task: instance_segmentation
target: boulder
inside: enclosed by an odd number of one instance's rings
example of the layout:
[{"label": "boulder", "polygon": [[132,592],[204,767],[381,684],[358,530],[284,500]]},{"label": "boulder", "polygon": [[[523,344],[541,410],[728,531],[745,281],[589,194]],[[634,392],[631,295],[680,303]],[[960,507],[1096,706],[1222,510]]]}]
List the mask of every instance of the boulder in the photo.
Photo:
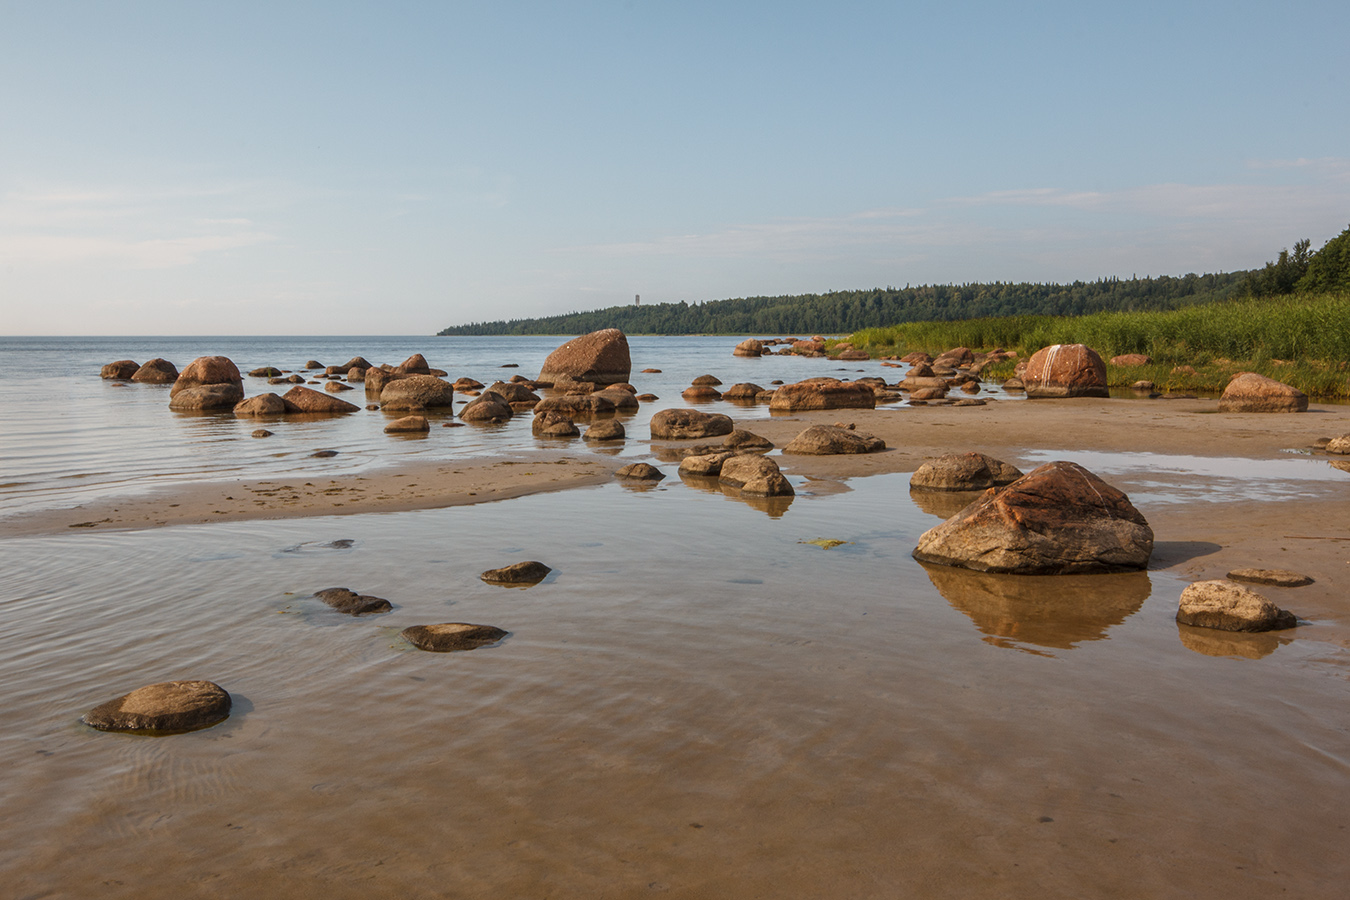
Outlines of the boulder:
[{"label": "boulder", "polygon": [[1307,410],[1308,399],[1304,392],[1257,373],[1245,372],[1234,375],[1220,398],[1218,408],[1220,412],[1302,412]]},{"label": "boulder", "polygon": [[609,401],[618,412],[630,412],[638,409],[640,404],[634,392],[622,389],[617,386],[613,386],[596,392],[591,396]]},{"label": "boulder", "polygon": [[534,406],[535,413],[558,412],[572,419],[589,420],[594,416],[614,413],[616,409],[613,402],[606,397],[599,394],[565,394],[544,399]]},{"label": "boulder", "polygon": [[295,385],[281,398],[286,402],[288,413],[347,413],[359,411],[360,407],[341,399],[300,385]]},{"label": "boulder", "polygon": [[689,409],[666,409],[658,412],[652,417],[650,424],[651,436],[657,439],[693,439],[722,436],[730,433],[734,428],[733,422],[728,416],[703,412]]},{"label": "boulder", "polygon": [[1181,594],[1176,620],[1182,624],[1238,632],[1260,632],[1290,628],[1297,626],[1297,619],[1293,614],[1281,609],[1265,597],[1234,582],[1223,580],[1210,580],[1190,584]]},{"label": "boulder", "polygon": [[1345,455],[1350,454],[1350,434],[1329,439],[1322,448],[1328,453],[1339,455]]},{"label": "boulder", "polygon": [[884,450],[886,446],[883,440],[872,435],[833,425],[812,425],[796,436],[784,449],[784,453],[811,455],[830,455],[872,453]]},{"label": "boulder", "polygon": [[480,574],[480,579],[488,583],[499,584],[531,584],[541,582],[552,570],[549,566],[537,561],[524,561],[504,567],[488,570]]},{"label": "boulder", "polygon": [[234,406],[234,415],[248,417],[282,415],[287,412],[287,406],[285,400],[280,396],[274,393],[266,393],[251,397]]},{"label": "boulder", "polygon": [[774,444],[766,438],[748,431],[739,429],[735,429],[723,439],[723,446],[728,449],[755,452],[766,452],[774,449]]},{"label": "boulder", "polygon": [[866,351],[854,349],[848,349],[839,353],[837,359],[844,361],[861,361],[870,359],[870,355]]},{"label": "boulder", "polygon": [[444,623],[440,624],[412,626],[403,630],[400,635],[417,649],[433,652],[444,652],[467,651],[496,643],[507,636],[508,632],[493,626],[464,623]]},{"label": "boulder", "polygon": [[611,384],[629,381],[631,361],[627,338],[621,330],[610,328],[574,338],[552,352],[546,359],[539,376],[539,380],[556,382],[569,379],[594,382],[600,384]]},{"label": "boulder", "polygon": [[811,356],[820,356],[824,355],[825,346],[823,341],[794,341],[787,352],[798,355]]},{"label": "boulder", "polygon": [[1021,378],[1016,377],[1012,377],[1005,380],[1001,385],[1002,389],[1009,392],[1025,390],[1025,385]]},{"label": "boulder", "polygon": [[977,452],[969,452],[961,454],[946,454],[923,463],[911,476],[910,490],[943,491],[967,491],[984,490],[1007,485],[1023,477],[1023,473],[1010,464]]},{"label": "boulder", "polygon": [[402,380],[405,376],[399,375],[382,368],[374,367],[366,370],[364,381],[366,392],[368,396],[380,397],[385,387],[397,380]]},{"label": "boulder", "polygon": [[430,375],[431,371],[427,361],[423,355],[419,353],[414,353],[396,367],[400,372],[411,375]]},{"label": "boulder", "polygon": [[485,387],[482,383],[472,378],[466,376],[458,379],[452,385],[455,391],[466,392],[472,390],[480,390]]},{"label": "boulder", "polygon": [[943,367],[956,368],[974,363],[974,353],[967,347],[957,347],[944,352],[934,359],[931,364],[935,367]]},{"label": "boulder", "polygon": [[172,681],[145,686],[95,707],[80,718],[83,723],[98,730],[144,734],[173,734],[189,732],[215,725],[228,717],[231,707],[231,697],[221,686],[209,681]]},{"label": "boulder", "polygon": [[734,451],[720,451],[709,454],[691,455],[682,458],[678,469],[681,474],[708,476],[718,476],[725,461],[737,455]]},{"label": "boulder", "polygon": [[1096,352],[1082,344],[1055,345],[1039,350],[1031,356],[1022,378],[1028,398],[1108,397],[1105,364]]},{"label": "boulder", "polygon": [[278,377],[283,374],[281,370],[275,367],[270,366],[266,366],[253,369],[248,372],[249,377],[263,377],[267,378],[274,377]]},{"label": "boulder", "polygon": [[[386,383],[379,392],[380,405],[383,409],[392,410],[447,408],[453,405],[454,386],[433,375],[410,375]],[[367,391],[369,391],[370,381],[368,372]]]},{"label": "boulder", "polygon": [[139,383],[170,384],[175,383],[180,373],[174,364],[163,358],[153,358],[145,363],[131,376],[131,380]]},{"label": "boulder", "polygon": [[390,434],[405,433],[420,433],[429,432],[431,426],[425,416],[417,415],[410,415],[399,418],[388,423],[384,428],[384,433]]},{"label": "boulder", "polygon": [[737,344],[733,351],[733,355],[739,357],[747,357],[756,358],[762,356],[764,349],[764,344],[760,341],[756,339],[748,339]]},{"label": "boulder", "polygon": [[392,610],[392,604],[387,600],[370,595],[362,595],[342,586],[318,591],[313,595],[340,613],[355,616],[383,613]]},{"label": "boulder", "polygon": [[720,386],[723,382],[716,377],[710,374],[704,374],[694,378],[691,383],[694,386]]},{"label": "boulder", "polygon": [[337,393],[354,390],[351,386],[337,381],[329,381],[324,386],[324,390],[329,393]]},{"label": "boulder", "polygon": [[1029,574],[1060,574],[1123,571],[1146,568],[1153,546],[1153,531],[1125,494],[1075,463],[1059,461],[1044,465],[1002,489],[992,488],[956,515],[922,535],[913,556],[920,561],[984,571]]},{"label": "boulder", "polygon": [[875,394],[870,385],[853,382],[844,382],[831,378],[814,378],[791,384],[786,384],[776,390],[770,404],[770,411],[789,412],[807,410],[848,408],[873,409],[876,404]]},{"label": "boulder", "polygon": [[338,368],[345,371],[355,368],[359,368],[363,370],[373,368],[372,364],[361,356],[355,356]]},{"label": "boulder", "polygon": [[325,368],[321,362],[311,359],[306,362],[302,368],[308,370]]},{"label": "boulder", "polygon": [[617,421],[611,419],[598,422],[590,426],[583,435],[583,439],[587,441],[620,441],[625,439],[626,434],[623,425]]},{"label": "boulder", "polygon": [[1112,357],[1110,361],[1111,365],[1122,367],[1136,367],[1152,364],[1153,360],[1150,356],[1143,354],[1131,353]]},{"label": "boulder", "polygon": [[692,402],[709,402],[722,399],[722,394],[714,387],[710,385],[695,385],[684,390],[681,395],[683,399]]},{"label": "boulder", "polygon": [[722,393],[722,399],[733,401],[753,401],[765,390],[761,386],[751,383],[736,383]]},{"label": "boulder", "polygon": [[782,475],[776,462],[768,457],[755,454],[731,456],[722,463],[718,483],[739,489],[743,493],[752,495],[773,497],[792,496],[796,493],[786,477]]},{"label": "boulder", "polygon": [[105,379],[126,380],[131,379],[140,368],[139,364],[129,359],[116,361],[102,366],[100,373],[101,378]]},{"label": "boulder", "polygon": [[250,434],[254,438],[263,438],[273,436],[273,432],[266,429],[256,429]]},{"label": "boulder", "polygon": [[908,396],[909,401],[919,401],[940,400],[946,398],[946,390],[941,388],[920,388],[911,390]]},{"label": "boulder", "polygon": [[665,474],[655,467],[646,463],[633,463],[623,467],[616,471],[616,477],[639,480],[660,480],[666,478]]},{"label": "boulder", "polygon": [[1287,570],[1256,568],[1241,568],[1228,572],[1227,577],[1231,581],[1283,587],[1295,587],[1304,586],[1313,583],[1314,579],[1304,574]]},{"label": "boulder", "polygon": [[169,405],[170,409],[181,411],[191,411],[233,409],[244,397],[242,387],[232,384],[192,385],[181,389],[175,386],[176,393],[172,394]]},{"label": "boulder", "polygon": [[347,371],[346,377],[349,382],[359,383],[364,382],[367,369],[357,367],[353,367]]},{"label": "boulder", "polygon": [[535,414],[532,424],[532,434],[536,437],[549,437],[558,438],[579,436],[580,432],[573,420],[562,412],[554,410],[549,410]]},{"label": "boulder", "polygon": [[463,407],[459,412],[458,416],[461,420],[466,421],[500,424],[509,421],[513,415],[513,411],[510,405],[499,395],[491,391],[485,391],[478,397]]},{"label": "boulder", "polygon": [[230,406],[243,399],[242,378],[237,368],[231,360],[222,356],[198,357],[183,370],[175,381],[170,393],[171,398],[176,397],[180,392],[190,388],[209,385],[232,385],[239,389],[239,395]]},{"label": "boulder", "polygon": [[[534,405],[542,399],[527,386],[519,383],[497,381],[485,390],[496,394],[509,404],[526,403]],[[475,383],[476,387],[471,389],[481,389],[483,385]],[[457,387],[458,390],[465,390]]]}]

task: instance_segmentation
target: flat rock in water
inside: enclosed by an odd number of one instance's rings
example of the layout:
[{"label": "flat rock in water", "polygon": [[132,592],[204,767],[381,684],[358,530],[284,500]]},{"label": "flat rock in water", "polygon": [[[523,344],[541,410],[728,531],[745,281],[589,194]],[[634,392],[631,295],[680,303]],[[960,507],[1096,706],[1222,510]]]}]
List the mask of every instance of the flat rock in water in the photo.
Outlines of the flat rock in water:
[{"label": "flat rock in water", "polygon": [[582,436],[585,441],[620,441],[625,439],[626,433],[622,424],[614,420],[604,420],[591,425]]},{"label": "flat rock in water", "polygon": [[347,413],[360,411],[360,407],[347,401],[297,384],[282,396],[289,413]]},{"label": "flat rock in water", "polygon": [[169,405],[170,409],[181,411],[232,409],[244,399],[242,388],[238,384],[222,383],[216,384],[193,385],[183,388],[175,387]]},{"label": "flat rock in water", "polygon": [[231,708],[231,695],[218,685],[209,681],[172,681],[145,686],[96,707],[81,717],[83,723],[99,730],[158,735],[184,733],[211,726],[227,718]]},{"label": "flat rock in water", "polygon": [[977,452],[970,452],[962,454],[945,454],[922,464],[911,477],[910,490],[953,491],[985,490],[992,487],[1010,484],[1023,476],[1022,472],[1010,464]]},{"label": "flat rock in water", "polygon": [[345,587],[336,587],[315,592],[314,596],[320,599],[329,606],[341,613],[354,616],[387,612],[393,607],[386,599],[356,593]]},{"label": "flat rock in water", "polygon": [[650,427],[652,437],[658,439],[692,439],[723,436],[731,433],[735,429],[732,420],[726,415],[709,413],[688,409],[666,409],[658,412],[651,418]]},{"label": "flat rock in water", "polygon": [[784,385],[776,390],[770,402],[770,409],[778,411],[792,411],[849,408],[875,409],[875,393],[870,385],[864,383],[840,381],[834,378],[822,377]]},{"label": "flat rock in water", "polygon": [[811,455],[826,455],[857,454],[877,452],[886,449],[885,441],[869,434],[846,428],[832,425],[813,425],[796,436],[784,449],[784,453]]},{"label": "flat rock in water", "polygon": [[331,458],[337,456],[339,451],[328,449],[316,451],[310,454],[311,458]]},{"label": "flat rock in water", "polygon": [[1176,621],[1181,624],[1239,632],[1261,632],[1295,627],[1298,621],[1293,614],[1281,609],[1265,597],[1232,581],[1210,580],[1191,584],[1182,591]]},{"label": "flat rock in water", "polygon": [[722,467],[726,460],[737,455],[732,451],[723,451],[707,454],[686,456],[679,465],[679,471],[685,474],[707,476],[716,476],[720,475]]},{"label": "flat rock in water", "polygon": [[384,429],[386,434],[407,433],[418,433],[429,432],[430,426],[425,416],[417,415],[409,415],[395,420],[387,424]]},{"label": "flat rock in water", "polygon": [[1057,461],[1042,466],[1004,488],[992,488],[956,515],[922,535],[913,554],[919,561],[984,571],[1026,574],[1064,574],[1125,571],[1146,568],[1153,546],[1153,531],[1125,494],[1073,462]]},{"label": "flat rock in water", "polygon": [[540,582],[553,570],[539,561],[525,561],[508,566],[485,571],[480,575],[480,579],[486,582],[496,584],[528,584]]},{"label": "flat rock in water", "polygon": [[642,480],[660,480],[666,477],[664,473],[652,465],[645,463],[633,463],[623,467],[616,471],[616,477]]},{"label": "flat rock in water", "polygon": [[507,636],[508,632],[493,626],[464,623],[445,623],[440,624],[412,626],[402,631],[400,636],[419,649],[432,652],[450,652],[471,650],[498,642]]},{"label": "flat rock in water", "polygon": [[1273,586],[1290,587],[1304,586],[1313,583],[1314,579],[1306,575],[1288,570],[1253,568],[1240,568],[1229,572],[1227,578],[1233,581]]}]

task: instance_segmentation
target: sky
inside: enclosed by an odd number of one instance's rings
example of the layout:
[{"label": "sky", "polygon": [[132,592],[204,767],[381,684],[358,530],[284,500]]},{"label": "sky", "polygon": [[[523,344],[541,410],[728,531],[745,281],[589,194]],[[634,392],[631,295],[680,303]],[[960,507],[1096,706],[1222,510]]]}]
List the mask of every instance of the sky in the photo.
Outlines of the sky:
[{"label": "sky", "polygon": [[493,2],[0,2],[0,335],[430,334],[448,325],[650,303],[968,281],[1060,281],[1252,269],[1306,237],[1315,250],[1350,224],[1350,2],[943,2]]}]

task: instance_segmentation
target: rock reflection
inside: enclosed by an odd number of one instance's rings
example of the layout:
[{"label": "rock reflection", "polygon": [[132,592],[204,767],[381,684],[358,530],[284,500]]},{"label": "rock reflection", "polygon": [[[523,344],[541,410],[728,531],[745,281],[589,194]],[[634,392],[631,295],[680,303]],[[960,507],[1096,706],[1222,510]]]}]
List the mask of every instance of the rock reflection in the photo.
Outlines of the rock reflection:
[{"label": "rock reflection", "polygon": [[1245,633],[1229,632],[1178,624],[1178,635],[1182,644],[1188,649],[1206,656],[1257,659],[1270,655],[1282,645],[1290,642],[1289,638],[1281,637],[1275,632]]},{"label": "rock reflection", "polygon": [[1139,610],[1151,592],[1151,583],[1146,573],[1033,576],[981,573],[952,567],[923,565],[924,570],[938,591],[954,608],[969,616],[989,644],[1039,654],[1027,645],[1056,649],[1073,649],[1078,643],[1106,639],[1108,630]]},{"label": "rock reflection", "polygon": [[702,492],[720,494],[729,499],[738,501],[767,514],[772,518],[777,519],[783,516],[795,498],[795,496],[769,497],[747,494],[734,487],[721,484],[716,477],[695,475],[680,472],[679,477],[685,485]]},{"label": "rock reflection", "polygon": [[984,491],[937,491],[911,490],[910,497],[917,507],[923,512],[945,520],[951,517],[983,495]]}]

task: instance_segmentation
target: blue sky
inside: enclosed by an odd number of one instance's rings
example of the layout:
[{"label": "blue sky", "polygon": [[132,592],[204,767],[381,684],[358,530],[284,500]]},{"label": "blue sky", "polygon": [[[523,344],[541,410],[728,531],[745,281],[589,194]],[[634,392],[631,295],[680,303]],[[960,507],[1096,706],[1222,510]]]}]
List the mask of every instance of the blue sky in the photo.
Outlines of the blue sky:
[{"label": "blue sky", "polygon": [[469,321],[544,315],[632,302],[686,301],[951,281],[1044,281],[1250,268],[1306,236],[1316,249],[1350,223],[1350,5],[1343,2],[1122,4],[594,2],[590,3],[0,3],[0,334],[418,334]]}]

